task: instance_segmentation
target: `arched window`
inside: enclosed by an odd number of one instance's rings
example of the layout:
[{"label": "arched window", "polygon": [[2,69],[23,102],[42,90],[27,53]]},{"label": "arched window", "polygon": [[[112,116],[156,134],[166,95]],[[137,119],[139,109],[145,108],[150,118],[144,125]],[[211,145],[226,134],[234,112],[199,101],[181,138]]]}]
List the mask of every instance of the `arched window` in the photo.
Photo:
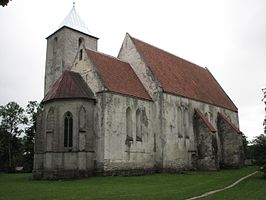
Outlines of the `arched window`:
[{"label": "arched window", "polygon": [[178,106],[177,113],[177,127],[178,137],[181,138],[183,137],[182,133],[183,129],[182,123],[183,124],[182,120],[183,122],[182,117],[182,110],[180,106]]},{"label": "arched window", "polygon": [[69,111],[65,113],[64,118],[64,147],[72,147],[73,145],[73,119],[72,115]]},{"label": "arched window", "polygon": [[137,109],[136,114],[136,141],[142,141],[142,126],[141,117],[142,119],[141,113],[142,113],[140,109]]},{"label": "arched window", "polygon": [[183,114],[184,119],[184,123],[185,137],[188,138],[189,138],[189,111],[187,107],[185,107],[184,110],[184,116]]},{"label": "arched window", "polygon": [[80,37],[78,41],[78,46],[80,47],[81,44],[84,43],[84,38]]},{"label": "arched window", "polygon": [[132,126],[132,113],[131,108],[128,107],[126,111],[126,126],[127,136],[126,140],[129,141],[133,141]]}]

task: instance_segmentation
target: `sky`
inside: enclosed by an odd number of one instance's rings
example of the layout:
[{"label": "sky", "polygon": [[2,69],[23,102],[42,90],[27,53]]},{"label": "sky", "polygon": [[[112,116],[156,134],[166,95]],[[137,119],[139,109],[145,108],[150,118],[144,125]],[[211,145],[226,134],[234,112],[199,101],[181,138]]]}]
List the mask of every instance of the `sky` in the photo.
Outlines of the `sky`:
[{"label": "sky", "polygon": [[[263,133],[264,105],[261,100],[263,96],[261,89],[266,86],[266,54],[266,0],[260,0],[133,0],[75,0],[75,8],[93,35],[99,38],[98,45],[98,50],[116,57],[127,32],[132,36],[201,66],[208,68],[238,108],[239,115],[240,129],[250,140]],[[0,7],[0,22],[1,26],[0,37],[0,105],[4,105],[11,101],[16,101],[23,107],[31,100],[41,101],[43,97],[44,75],[46,52],[46,37],[53,33],[73,7],[73,0],[13,0],[5,7]]]}]

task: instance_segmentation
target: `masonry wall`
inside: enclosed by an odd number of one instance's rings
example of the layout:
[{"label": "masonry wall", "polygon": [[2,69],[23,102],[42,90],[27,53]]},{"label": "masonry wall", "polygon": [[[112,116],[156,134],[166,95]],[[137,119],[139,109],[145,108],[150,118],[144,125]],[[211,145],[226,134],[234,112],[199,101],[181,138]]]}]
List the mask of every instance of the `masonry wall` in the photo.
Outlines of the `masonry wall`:
[{"label": "masonry wall", "polygon": [[196,150],[192,155],[192,165],[195,169],[206,170],[218,170],[219,168],[218,157],[217,153],[218,153],[217,139],[216,138],[215,133],[211,132],[207,126],[204,122],[201,117],[200,117],[196,114],[194,114],[193,127],[194,131],[195,141]]},{"label": "masonry wall", "polygon": [[[154,103],[149,101],[141,100],[137,98],[129,98],[129,97],[108,92],[101,94],[103,100],[102,104],[104,109],[103,113],[104,121],[104,149],[103,170],[105,175],[128,175],[149,173],[154,171],[156,164],[155,155],[157,150],[156,147],[156,136],[159,135],[159,120],[154,107]],[[141,138],[137,138],[136,131],[137,127],[136,120],[136,114],[138,109],[141,109],[145,115],[141,122],[143,126]],[[131,124],[132,138],[128,140],[127,119],[127,109],[131,109],[131,120],[128,122]]]},{"label": "masonry wall", "polygon": [[[238,117],[237,113],[229,110],[212,105],[197,101],[185,98],[170,94],[164,93],[163,98],[162,114],[163,144],[162,148],[163,160],[163,167],[165,170],[176,171],[190,169],[194,169],[193,162],[193,154],[198,151],[197,147],[197,143],[195,139],[195,131],[193,130],[194,110],[196,108],[200,110],[214,127],[215,127],[217,131],[217,116],[218,112],[224,113],[232,122],[238,128]],[[218,155],[217,162],[221,161],[221,148],[220,139],[217,132],[214,136],[217,142],[217,157]],[[209,142],[212,140],[208,140],[205,142]]]},{"label": "masonry wall", "polygon": [[50,87],[61,75],[64,70],[70,70],[71,67],[74,61],[74,59],[78,51],[81,40],[85,46],[92,49],[97,50],[97,38],[88,35],[72,29],[64,27],[59,30],[47,38],[46,64],[45,69],[45,87],[44,94],[48,94],[47,93]]},{"label": "masonry wall", "polygon": [[225,120],[220,117],[218,119],[218,130],[221,146],[221,155],[220,164],[222,168],[238,168],[243,166],[244,164],[243,144],[242,139],[242,134],[236,132],[229,124],[225,122]]},{"label": "masonry wall", "polygon": [[[33,178],[38,179],[42,179],[74,178],[91,175],[93,171],[95,162],[96,152],[94,124],[94,102],[87,100],[60,100],[44,104],[44,111],[38,118],[38,127],[36,135]],[[71,112],[73,119],[73,147],[64,147],[64,116],[66,112]]]}]

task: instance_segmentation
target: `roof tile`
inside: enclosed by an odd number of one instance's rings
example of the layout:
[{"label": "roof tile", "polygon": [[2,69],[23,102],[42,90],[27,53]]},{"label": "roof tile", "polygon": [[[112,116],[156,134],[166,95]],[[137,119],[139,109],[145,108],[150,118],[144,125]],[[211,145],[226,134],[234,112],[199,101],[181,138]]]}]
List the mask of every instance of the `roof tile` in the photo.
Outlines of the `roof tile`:
[{"label": "roof tile", "polygon": [[91,50],[87,49],[88,56],[90,57],[105,85],[110,91],[122,94],[133,96],[147,100],[152,100],[148,93],[133,70],[129,64],[111,56]]},{"label": "roof tile", "polygon": [[132,41],[143,58],[145,62],[155,76],[161,84],[163,88],[164,92],[170,93],[182,96],[229,109],[233,111],[237,111],[237,108],[219,84],[211,74],[208,70],[190,62],[169,53],[151,45],[137,39],[131,37]]}]

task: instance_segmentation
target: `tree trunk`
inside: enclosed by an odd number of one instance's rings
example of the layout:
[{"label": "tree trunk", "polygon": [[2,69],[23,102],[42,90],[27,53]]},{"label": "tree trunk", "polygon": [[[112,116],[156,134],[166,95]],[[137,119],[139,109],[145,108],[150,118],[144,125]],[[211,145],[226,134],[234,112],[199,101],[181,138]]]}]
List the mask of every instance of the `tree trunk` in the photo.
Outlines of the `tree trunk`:
[{"label": "tree trunk", "polygon": [[9,134],[8,147],[8,155],[9,153],[8,157],[9,165],[9,169],[10,171],[12,166],[11,157],[11,138]]}]

